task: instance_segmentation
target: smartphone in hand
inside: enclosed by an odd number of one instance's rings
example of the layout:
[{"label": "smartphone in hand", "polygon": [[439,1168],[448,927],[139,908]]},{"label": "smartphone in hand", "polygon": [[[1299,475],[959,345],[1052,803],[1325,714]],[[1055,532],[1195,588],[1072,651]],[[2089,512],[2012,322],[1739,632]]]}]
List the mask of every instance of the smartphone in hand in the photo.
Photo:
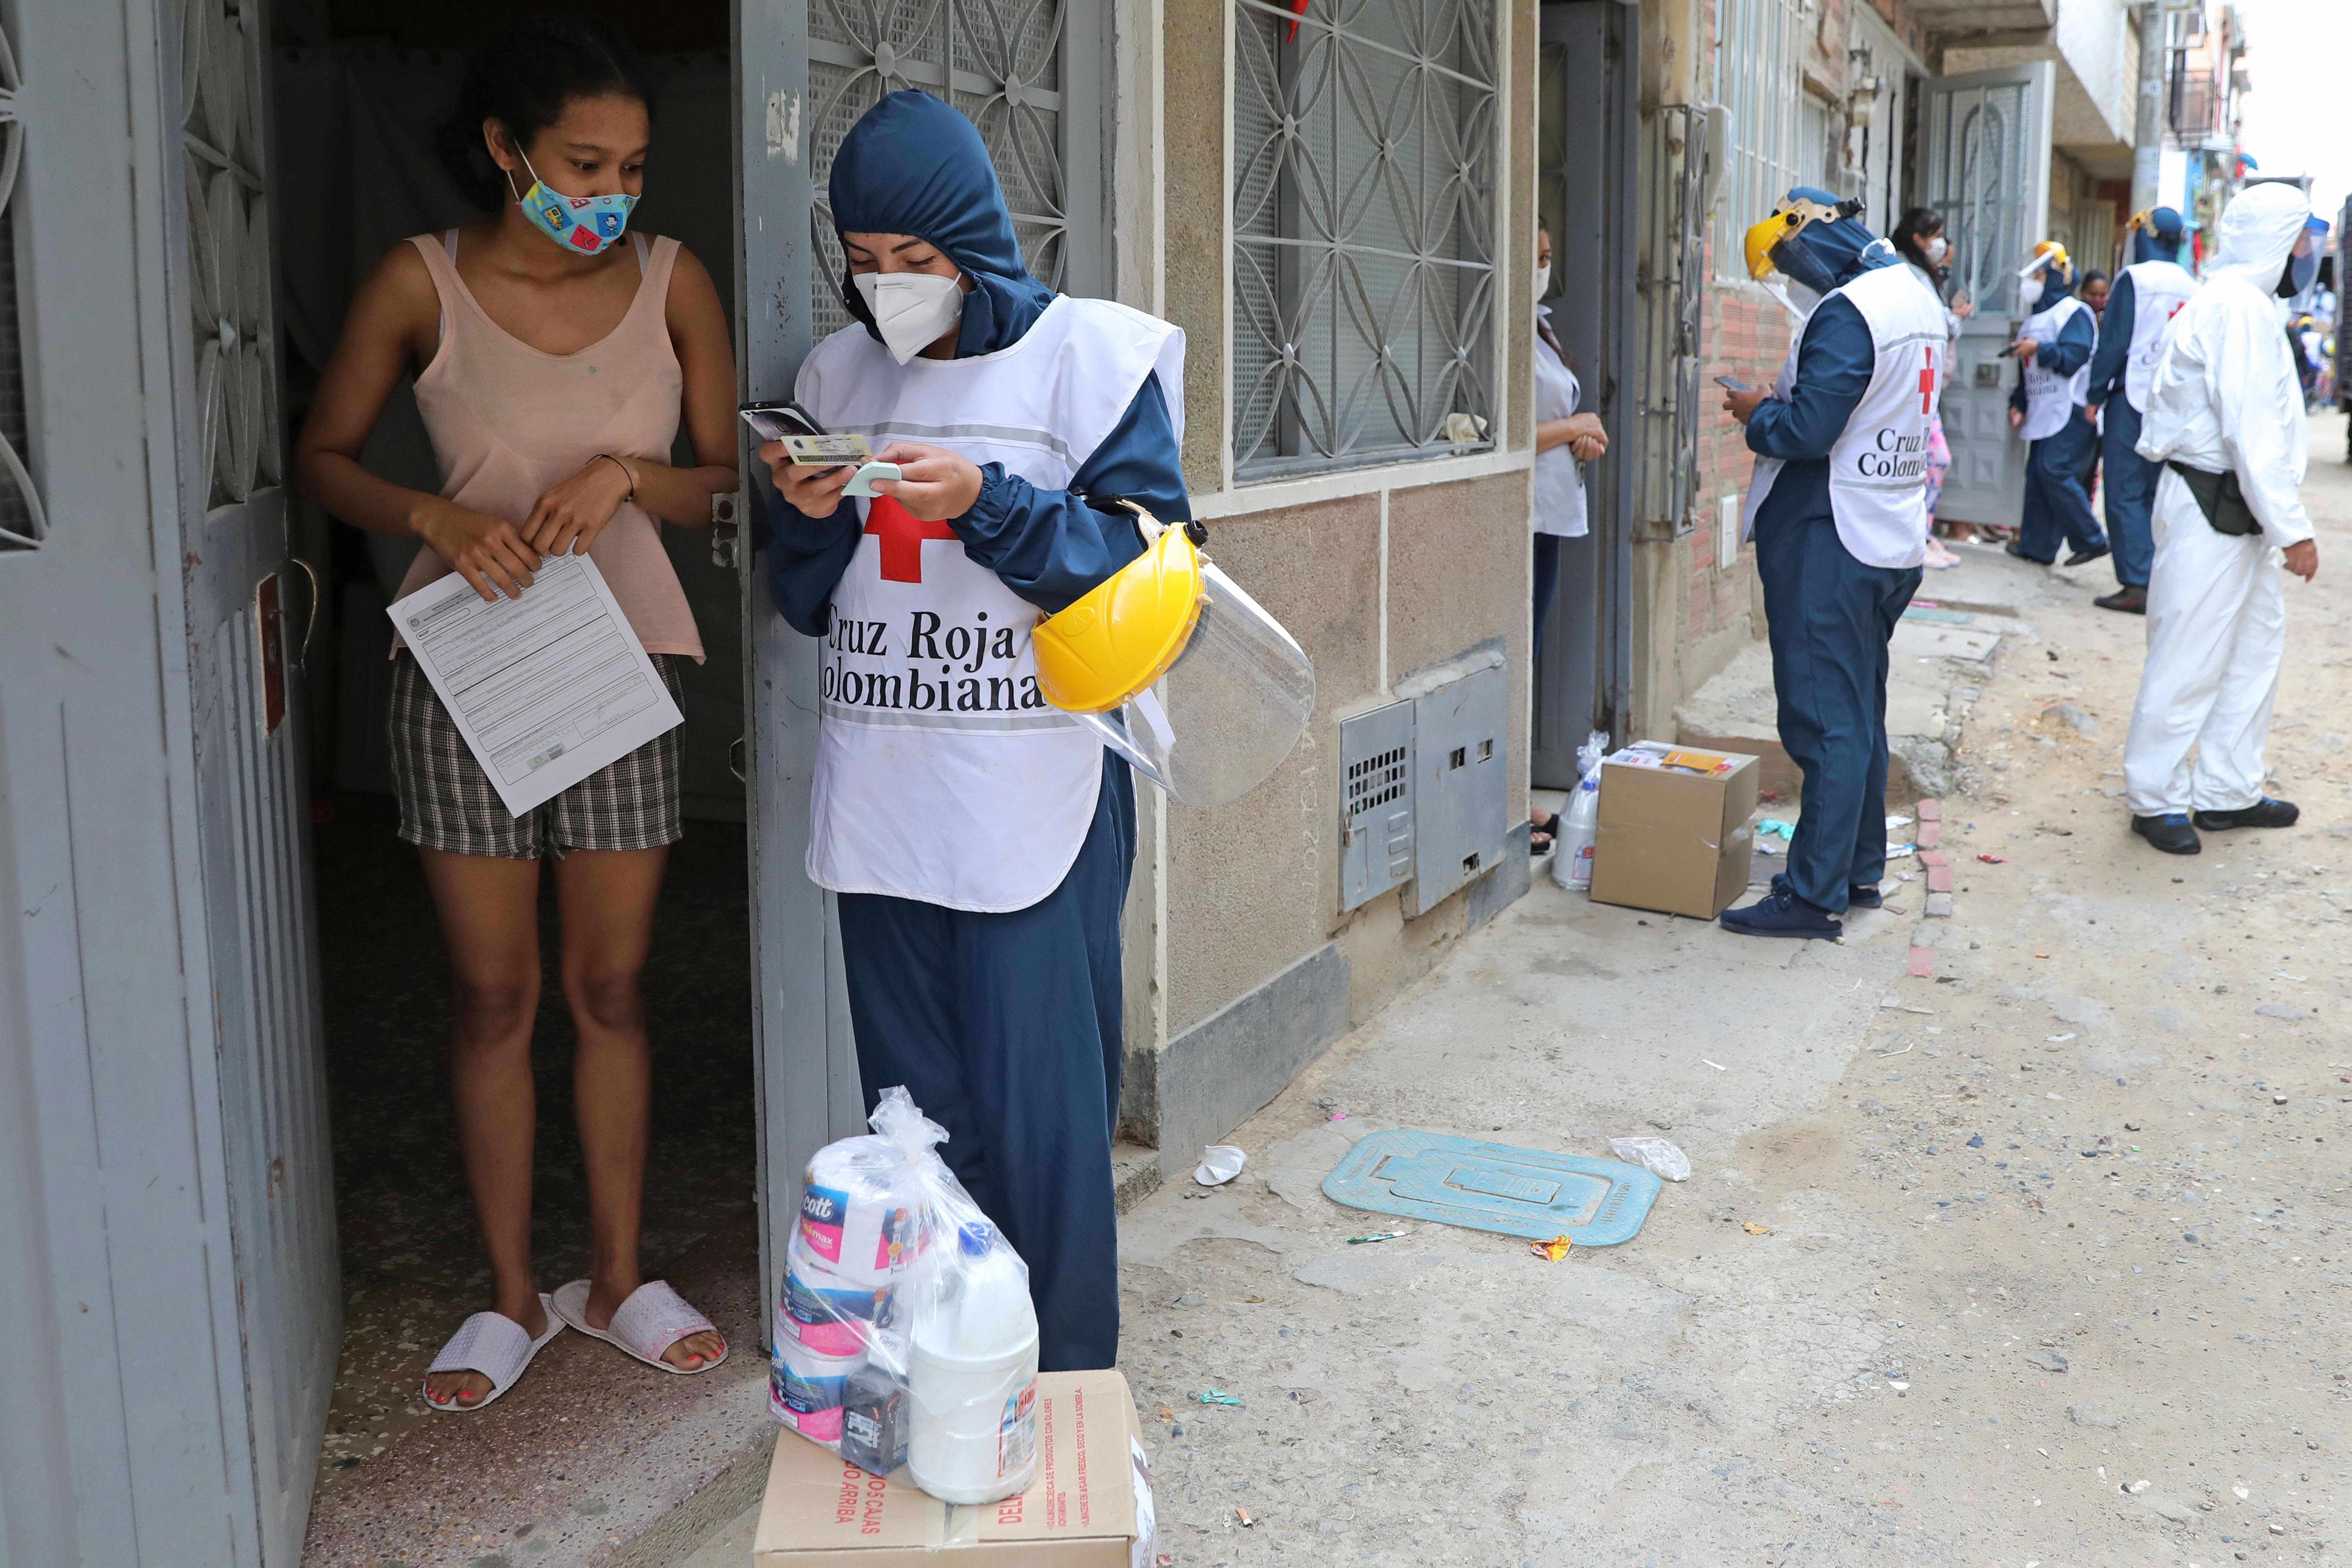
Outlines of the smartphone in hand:
[{"label": "smartphone in hand", "polygon": [[1731,392],[1745,393],[1754,390],[1751,386],[1735,377],[1727,375],[1719,375],[1713,378],[1717,384]]}]

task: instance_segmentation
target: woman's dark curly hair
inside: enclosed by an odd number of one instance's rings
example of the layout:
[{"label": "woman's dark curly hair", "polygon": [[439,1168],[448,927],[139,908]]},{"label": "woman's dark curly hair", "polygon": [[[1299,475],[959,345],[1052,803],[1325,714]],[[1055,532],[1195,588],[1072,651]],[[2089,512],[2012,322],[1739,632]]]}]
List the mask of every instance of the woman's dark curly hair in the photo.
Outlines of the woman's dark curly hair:
[{"label": "woman's dark curly hair", "polygon": [[652,106],[653,86],[650,68],[618,30],[600,20],[558,16],[517,21],[476,48],[469,58],[457,112],[439,135],[439,149],[444,163],[464,191],[488,209],[515,198],[506,177],[484,148],[482,127],[486,120],[499,120],[515,146],[526,148],[577,99],[621,96]]}]

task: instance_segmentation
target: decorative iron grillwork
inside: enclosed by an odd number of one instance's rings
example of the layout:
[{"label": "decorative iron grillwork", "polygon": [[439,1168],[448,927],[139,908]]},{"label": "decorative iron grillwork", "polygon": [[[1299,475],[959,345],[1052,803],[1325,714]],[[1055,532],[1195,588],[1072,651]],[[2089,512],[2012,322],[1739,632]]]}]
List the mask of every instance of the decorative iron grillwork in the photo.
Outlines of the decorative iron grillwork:
[{"label": "decorative iron grillwork", "polygon": [[1489,0],[1317,0],[1296,14],[1288,0],[1234,0],[1233,439],[1236,472],[1254,479],[1491,447],[1497,79],[1496,8]]},{"label": "decorative iron grillwork", "polygon": [[1708,110],[1702,105],[1662,104],[1644,121],[1641,156],[1648,196],[1643,205],[1652,227],[1644,241],[1649,263],[1637,279],[1643,349],[1637,368],[1638,411],[1643,426],[1637,468],[1641,486],[1636,519],[1646,538],[1680,538],[1692,531],[1700,413],[1700,338],[1704,278]]},{"label": "decorative iron grillwork", "polygon": [[844,137],[863,113],[887,93],[914,87],[940,97],[975,121],[997,170],[1026,265],[1032,275],[1057,289],[1063,287],[1069,225],[1064,168],[1062,47],[1066,28],[1060,0],[814,0],[809,8],[808,64],[812,103],[811,174],[815,197],[810,218],[816,277],[812,279],[814,340],[819,341],[852,321],[837,290],[845,269],[825,194],[831,163]]},{"label": "decorative iron grillwork", "polygon": [[10,40],[0,29],[0,550],[27,549],[38,545],[47,535],[46,511],[23,457],[28,449],[28,416],[21,346],[16,238],[10,202],[22,158],[25,126],[17,115],[16,96],[21,85]]},{"label": "decorative iron grillwork", "polygon": [[2037,237],[2025,232],[2025,199],[2030,181],[2025,145],[2032,113],[2032,87],[2023,83],[2002,83],[1932,96],[1922,136],[1925,144],[1928,203],[1945,220],[1952,244],[1951,268],[1962,289],[1977,301],[1978,310],[1997,313],[2012,310],[2017,295],[2013,269]]},{"label": "decorative iron grillwork", "polygon": [[195,348],[201,471],[208,472],[208,507],[240,503],[282,479],[273,308],[269,288],[271,236],[262,170],[265,70],[261,0],[180,0],[180,74],[184,177],[188,211],[189,286]]}]

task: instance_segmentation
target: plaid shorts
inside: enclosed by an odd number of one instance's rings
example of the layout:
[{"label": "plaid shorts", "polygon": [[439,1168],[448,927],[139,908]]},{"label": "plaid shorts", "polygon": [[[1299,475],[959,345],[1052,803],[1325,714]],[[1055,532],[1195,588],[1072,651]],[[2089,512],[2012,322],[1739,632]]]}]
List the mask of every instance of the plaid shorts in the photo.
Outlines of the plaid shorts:
[{"label": "plaid shorts", "polygon": [[[683,726],[674,728],[517,818],[510,815],[413,656],[404,648],[396,656],[388,715],[391,763],[401,814],[400,838],[424,848],[452,853],[532,860],[573,850],[625,851],[664,847],[682,838]],[[683,704],[680,655],[653,654],[649,657],[674,700]]]}]

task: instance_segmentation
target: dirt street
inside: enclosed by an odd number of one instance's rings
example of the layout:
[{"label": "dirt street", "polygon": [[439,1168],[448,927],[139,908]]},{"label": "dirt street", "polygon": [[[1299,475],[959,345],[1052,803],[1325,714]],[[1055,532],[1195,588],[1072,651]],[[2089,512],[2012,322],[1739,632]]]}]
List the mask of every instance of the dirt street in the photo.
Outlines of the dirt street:
[{"label": "dirt street", "polygon": [[[1252,1163],[1230,1187],[1163,1189],[1127,1221],[1125,1351],[1157,1467],[1164,1561],[1186,1568],[1250,1563],[2158,1565],[2352,1563],[2352,977],[2342,940],[2352,904],[2351,477],[2340,419],[2315,417],[2308,499],[2320,520],[2320,581],[2288,584],[2290,641],[2270,757],[2276,791],[2304,807],[2294,829],[2209,835],[2202,857],[2164,858],[2126,834],[2120,765],[2145,624],[2088,605],[2114,584],[2109,564],[2032,575],[1958,744],[1959,784],[1943,805],[1957,913],[1923,919],[1924,881],[1890,882],[1890,910],[1853,921],[1844,944],[1748,942],[1696,922],[1590,904],[1548,880],[1328,1057],[1236,1136]],[[1695,1166],[1626,1245],[1543,1262],[1521,1240],[1339,1207],[1318,1184],[1355,1136],[1390,1125],[1605,1156],[1609,1136],[1649,1131],[1676,1141]],[[1932,975],[1906,974],[1914,946],[1933,948]]]}]

